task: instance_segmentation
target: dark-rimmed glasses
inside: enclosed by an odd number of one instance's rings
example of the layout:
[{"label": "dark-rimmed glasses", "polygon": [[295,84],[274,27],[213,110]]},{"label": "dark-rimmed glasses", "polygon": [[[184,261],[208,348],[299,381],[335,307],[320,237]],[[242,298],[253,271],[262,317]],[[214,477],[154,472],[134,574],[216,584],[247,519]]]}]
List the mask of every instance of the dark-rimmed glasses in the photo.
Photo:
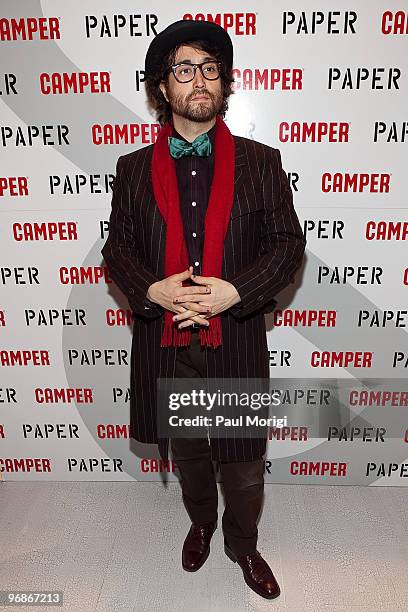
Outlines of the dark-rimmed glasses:
[{"label": "dark-rimmed glasses", "polygon": [[220,76],[220,70],[221,62],[215,61],[208,61],[198,64],[182,63],[171,66],[170,68],[173,73],[176,80],[181,83],[186,83],[192,81],[195,76],[197,68],[199,68],[203,77],[207,80],[217,80]]}]

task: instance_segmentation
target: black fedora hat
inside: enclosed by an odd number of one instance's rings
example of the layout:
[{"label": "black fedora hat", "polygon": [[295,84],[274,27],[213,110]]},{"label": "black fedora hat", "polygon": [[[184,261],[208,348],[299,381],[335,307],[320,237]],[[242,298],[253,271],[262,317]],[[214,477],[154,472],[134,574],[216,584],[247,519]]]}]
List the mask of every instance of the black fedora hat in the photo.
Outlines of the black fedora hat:
[{"label": "black fedora hat", "polygon": [[159,70],[162,65],[163,57],[172,49],[176,46],[185,42],[197,40],[207,40],[216,45],[222,55],[227,68],[232,68],[233,60],[233,47],[231,39],[227,32],[220,26],[213,22],[188,20],[180,20],[173,23],[161,32],[153,39],[148,48],[145,60],[145,78],[152,76]]}]

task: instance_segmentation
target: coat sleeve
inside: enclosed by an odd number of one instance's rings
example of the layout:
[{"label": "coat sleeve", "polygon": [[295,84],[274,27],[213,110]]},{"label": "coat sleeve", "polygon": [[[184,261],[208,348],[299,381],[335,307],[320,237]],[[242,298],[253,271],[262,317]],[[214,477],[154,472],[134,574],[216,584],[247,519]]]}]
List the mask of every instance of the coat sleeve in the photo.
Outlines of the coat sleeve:
[{"label": "coat sleeve", "polygon": [[262,191],[265,209],[261,240],[261,253],[255,261],[227,280],[234,285],[240,295],[241,301],[229,309],[232,315],[237,319],[241,319],[256,312],[271,312],[276,304],[274,296],[292,282],[296,273],[302,262],[306,241],[293,205],[293,194],[286,174],[282,167],[280,150],[267,146],[265,163],[262,182]]},{"label": "coat sleeve", "polygon": [[154,303],[147,299],[147,292],[151,284],[159,280],[144,264],[141,260],[136,241],[135,225],[135,219],[132,213],[132,196],[125,171],[124,158],[119,156],[116,168],[116,177],[114,181],[109,226],[109,236],[101,251],[108,268],[110,276],[115,282],[127,298],[133,313],[144,318],[151,319],[157,318],[164,314],[164,309],[158,304]]}]

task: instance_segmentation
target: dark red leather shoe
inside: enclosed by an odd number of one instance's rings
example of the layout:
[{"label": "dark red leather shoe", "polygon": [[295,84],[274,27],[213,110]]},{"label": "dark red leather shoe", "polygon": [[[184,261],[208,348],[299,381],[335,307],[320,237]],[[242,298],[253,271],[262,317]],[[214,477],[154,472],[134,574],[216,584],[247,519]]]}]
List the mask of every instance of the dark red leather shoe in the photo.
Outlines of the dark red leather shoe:
[{"label": "dark red leather shoe", "polygon": [[182,565],[184,570],[191,572],[196,571],[202,567],[208,557],[210,550],[210,542],[213,534],[217,527],[217,521],[199,525],[192,524],[183,545],[182,554]]},{"label": "dark red leather shoe", "polygon": [[269,566],[258,551],[245,555],[235,555],[224,541],[224,549],[227,556],[234,562],[238,562],[243,572],[245,581],[251,589],[261,596],[267,599],[272,599],[278,597],[280,593],[280,588]]}]

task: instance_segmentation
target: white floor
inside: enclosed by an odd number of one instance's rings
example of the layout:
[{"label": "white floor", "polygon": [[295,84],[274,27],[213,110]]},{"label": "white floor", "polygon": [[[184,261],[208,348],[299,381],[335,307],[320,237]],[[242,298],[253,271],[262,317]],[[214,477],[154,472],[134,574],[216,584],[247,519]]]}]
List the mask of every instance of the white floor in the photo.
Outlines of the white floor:
[{"label": "white floor", "polygon": [[[265,503],[259,525],[259,549],[274,571],[283,592],[277,600],[265,601],[246,586],[240,568],[226,557],[222,549],[221,516],[224,498],[219,494],[219,527],[213,537],[210,556],[205,565],[196,573],[187,573],[181,569],[181,546],[190,524],[182,502],[179,483],[130,483],[19,483],[0,483],[0,589],[64,590],[64,601],[63,612],[167,611],[210,612],[271,610],[293,612],[408,611],[408,488],[374,487],[265,485]],[[50,610],[36,607],[1,607],[2,610]]]}]

